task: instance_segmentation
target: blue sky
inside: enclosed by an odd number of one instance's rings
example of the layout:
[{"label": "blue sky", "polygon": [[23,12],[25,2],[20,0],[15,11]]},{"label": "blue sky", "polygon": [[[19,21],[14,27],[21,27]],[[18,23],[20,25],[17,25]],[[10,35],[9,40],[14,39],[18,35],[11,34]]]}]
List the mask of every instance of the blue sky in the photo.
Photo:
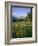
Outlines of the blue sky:
[{"label": "blue sky", "polygon": [[31,8],[26,8],[16,7],[12,7],[12,16],[19,18],[22,17],[26,17],[29,12],[31,12]]}]

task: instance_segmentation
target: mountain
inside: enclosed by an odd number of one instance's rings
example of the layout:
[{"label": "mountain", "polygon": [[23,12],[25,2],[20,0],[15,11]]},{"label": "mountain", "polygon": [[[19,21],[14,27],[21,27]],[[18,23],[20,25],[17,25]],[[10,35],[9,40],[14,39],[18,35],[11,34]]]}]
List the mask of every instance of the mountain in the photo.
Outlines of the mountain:
[{"label": "mountain", "polygon": [[23,21],[26,17],[25,16],[21,16],[17,18],[17,17],[12,16],[12,21],[14,22],[19,21]]},{"label": "mountain", "polygon": [[12,21],[16,21],[17,19],[17,18],[13,16],[11,17]]}]

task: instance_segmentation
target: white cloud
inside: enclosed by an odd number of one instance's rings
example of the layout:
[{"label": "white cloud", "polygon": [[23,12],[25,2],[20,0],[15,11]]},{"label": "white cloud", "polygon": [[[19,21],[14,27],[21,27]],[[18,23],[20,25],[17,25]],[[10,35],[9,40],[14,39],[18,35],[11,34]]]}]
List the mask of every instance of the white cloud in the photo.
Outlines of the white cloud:
[{"label": "white cloud", "polygon": [[20,13],[20,17],[19,15],[20,18],[25,18],[27,15],[27,13]]},{"label": "white cloud", "polygon": [[14,12],[13,11],[12,16],[17,14]]},{"label": "white cloud", "polygon": [[27,15],[27,13],[24,13],[22,12],[18,14],[18,13],[13,12],[12,15],[13,16],[17,17],[18,19],[21,18],[25,18]]}]

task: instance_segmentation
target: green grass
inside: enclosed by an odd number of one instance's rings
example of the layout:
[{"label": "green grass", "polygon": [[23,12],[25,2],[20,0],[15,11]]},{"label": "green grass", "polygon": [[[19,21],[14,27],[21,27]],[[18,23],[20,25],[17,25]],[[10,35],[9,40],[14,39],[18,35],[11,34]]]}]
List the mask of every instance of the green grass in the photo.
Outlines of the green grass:
[{"label": "green grass", "polygon": [[32,23],[28,21],[29,22],[13,22],[12,25],[12,37],[15,38],[23,38],[28,37],[32,37]]}]

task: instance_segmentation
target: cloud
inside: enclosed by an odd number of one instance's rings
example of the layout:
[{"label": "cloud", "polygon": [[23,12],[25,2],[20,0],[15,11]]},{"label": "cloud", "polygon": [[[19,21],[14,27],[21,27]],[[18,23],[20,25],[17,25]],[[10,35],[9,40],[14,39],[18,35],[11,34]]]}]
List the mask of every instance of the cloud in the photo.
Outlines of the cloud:
[{"label": "cloud", "polygon": [[13,11],[12,16],[16,15],[16,12],[14,12]]},{"label": "cloud", "polygon": [[27,13],[24,13],[20,12],[22,13],[18,14],[17,18],[25,18],[27,15]]},{"label": "cloud", "polygon": [[20,12],[20,13],[13,12],[12,15],[13,16],[19,18],[17,19],[21,18],[25,18],[27,15],[27,13]]},{"label": "cloud", "polygon": [[25,13],[21,12],[20,15],[23,16],[27,16],[27,13]]}]

